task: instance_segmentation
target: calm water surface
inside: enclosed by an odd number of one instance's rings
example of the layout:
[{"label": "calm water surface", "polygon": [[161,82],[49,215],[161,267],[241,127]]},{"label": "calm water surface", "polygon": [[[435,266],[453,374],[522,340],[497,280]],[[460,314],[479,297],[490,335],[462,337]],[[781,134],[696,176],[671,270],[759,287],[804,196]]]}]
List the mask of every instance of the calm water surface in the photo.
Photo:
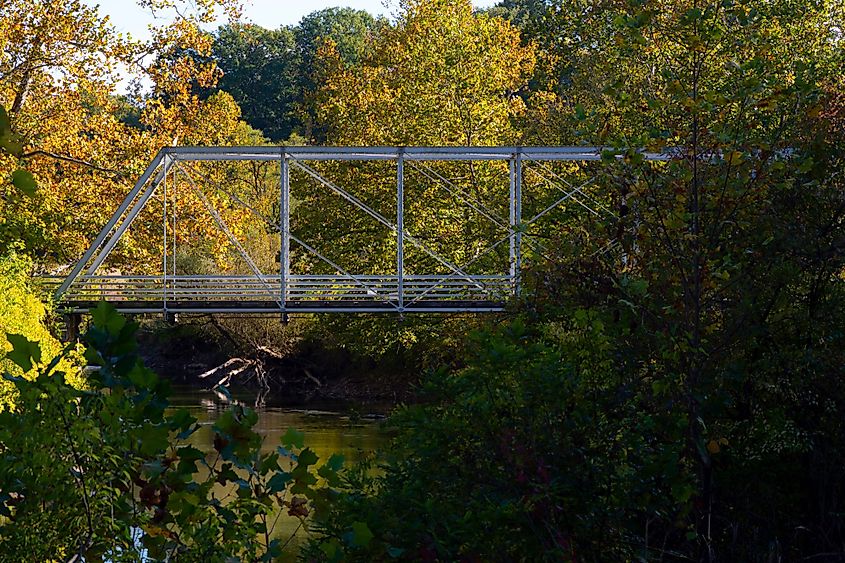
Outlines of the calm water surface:
[{"label": "calm water surface", "polygon": [[[386,444],[387,438],[379,423],[383,418],[389,407],[385,405],[365,406],[336,402],[293,407],[268,406],[256,409],[259,416],[255,430],[264,436],[263,450],[272,451],[277,447],[281,438],[290,427],[305,433],[305,446],[314,450],[323,461],[334,453],[342,454],[349,460],[354,460]],[[213,392],[189,387],[175,387],[171,396],[171,404],[175,407],[186,408],[199,422],[201,429],[194,434],[192,441],[194,446],[208,452],[213,451],[213,436],[211,427],[220,415],[228,408],[228,404]],[[233,398],[252,408],[254,401],[254,394],[233,392]]]},{"label": "calm water surface", "polygon": [[[335,453],[342,454],[349,463],[385,445],[388,439],[386,433],[379,424],[389,409],[387,405],[372,406],[367,407],[345,403],[309,404],[300,408],[271,406],[256,409],[259,416],[255,430],[264,436],[262,450],[270,452],[280,445],[280,439],[291,427],[305,434],[305,446],[310,448],[320,457],[320,464]],[[228,404],[213,392],[189,387],[174,387],[170,403],[175,407],[185,408],[197,419],[201,427],[189,440],[192,445],[208,453],[209,460],[213,459],[213,437],[212,426],[219,416],[228,408]],[[293,549],[304,540],[307,531],[299,526],[300,521],[283,513],[273,535],[283,541],[296,534],[289,546]],[[254,401],[254,394],[233,392],[233,398],[252,408]],[[289,552],[282,560],[290,560],[296,552]]]}]

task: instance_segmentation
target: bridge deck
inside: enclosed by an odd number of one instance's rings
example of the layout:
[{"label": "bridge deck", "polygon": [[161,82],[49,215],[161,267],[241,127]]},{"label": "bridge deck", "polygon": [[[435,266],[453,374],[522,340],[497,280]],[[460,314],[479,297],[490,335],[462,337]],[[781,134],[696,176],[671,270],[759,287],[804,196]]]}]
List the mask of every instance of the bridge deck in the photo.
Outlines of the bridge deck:
[{"label": "bridge deck", "polygon": [[[291,276],[284,281],[278,276],[158,276],[80,276],[63,296],[61,308],[75,312],[88,312],[103,300],[110,302],[120,311],[139,313],[169,312],[176,313],[236,313],[397,312],[411,313],[472,311],[479,312],[501,311],[512,288],[509,276],[454,276],[444,275],[404,276],[401,280],[396,276],[363,275],[350,277],[325,275]],[[48,288],[58,287],[64,278],[41,278]]]}]

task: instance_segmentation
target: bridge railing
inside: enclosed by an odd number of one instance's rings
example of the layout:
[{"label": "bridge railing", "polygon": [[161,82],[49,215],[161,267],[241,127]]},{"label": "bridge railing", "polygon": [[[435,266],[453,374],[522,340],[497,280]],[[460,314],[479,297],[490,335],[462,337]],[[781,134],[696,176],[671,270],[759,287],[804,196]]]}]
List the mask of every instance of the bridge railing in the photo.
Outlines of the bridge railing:
[{"label": "bridge railing", "polygon": [[[133,309],[165,305],[170,310],[188,309],[199,304],[213,303],[228,310],[249,309],[301,309],[308,306],[329,306],[352,302],[359,306],[368,304],[391,312],[401,302],[404,310],[417,308],[425,310],[448,308],[452,305],[469,303],[486,304],[489,309],[500,308],[512,290],[512,279],[506,275],[477,275],[457,277],[453,275],[404,275],[401,287],[397,276],[373,275],[357,275],[353,278],[327,275],[292,275],[283,282],[278,275],[250,276],[145,276],[98,275],[79,277],[64,294],[64,298],[84,308],[101,300],[112,302],[120,309],[122,304],[131,304]],[[61,277],[43,277],[42,284],[52,292],[65,280]]]}]

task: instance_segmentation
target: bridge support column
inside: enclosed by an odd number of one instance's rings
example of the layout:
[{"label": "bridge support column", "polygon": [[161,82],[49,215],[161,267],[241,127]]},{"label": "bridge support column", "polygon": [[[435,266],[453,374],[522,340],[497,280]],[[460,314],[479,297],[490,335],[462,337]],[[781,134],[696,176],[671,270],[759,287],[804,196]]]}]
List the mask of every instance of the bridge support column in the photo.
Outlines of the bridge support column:
[{"label": "bridge support column", "polygon": [[399,148],[399,154],[397,160],[397,281],[398,305],[400,314],[404,312],[404,153],[404,148]]},{"label": "bridge support column", "polygon": [[290,274],[290,228],[289,224],[290,214],[290,179],[289,162],[284,149],[282,147],[280,166],[280,218],[279,227],[281,240],[280,241],[280,301],[283,323],[287,324],[288,318],[287,314],[288,286]]},{"label": "bridge support column", "polygon": [[519,294],[520,288],[521,252],[522,233],[520,231],[521,227],[522,197],[522,153],[517,151],[509,161],[509,178],[510,182],[509,197],[509,220],[512,233],[509,241],[510,247],[509,255],[510,261],[510,276],[512,291],[515,296]]},{"label": "bridge support column", "polygon": [[70,313],[62,315],[63,319],[64,328],[62,341],[66,343],[79,342],[80,337],[81,313]]}]

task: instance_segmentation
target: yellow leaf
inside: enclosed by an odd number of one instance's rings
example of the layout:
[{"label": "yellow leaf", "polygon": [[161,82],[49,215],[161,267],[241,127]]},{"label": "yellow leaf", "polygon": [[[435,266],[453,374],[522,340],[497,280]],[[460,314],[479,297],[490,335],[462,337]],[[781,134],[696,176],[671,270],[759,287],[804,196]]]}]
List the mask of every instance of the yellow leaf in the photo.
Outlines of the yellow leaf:
[{"label": "yellow leaf", "polygon": [[707,445],[707,449],[710,454],[715,454],[719,453],[721,448],[720,447],[719,443],[715,440],[710,440]]},{"label": "yellow leaf", "polygon": [[726,160],[729,165],[737,165],[743,161],[743,153],[739,151],[732,151],[727,155]]}]

